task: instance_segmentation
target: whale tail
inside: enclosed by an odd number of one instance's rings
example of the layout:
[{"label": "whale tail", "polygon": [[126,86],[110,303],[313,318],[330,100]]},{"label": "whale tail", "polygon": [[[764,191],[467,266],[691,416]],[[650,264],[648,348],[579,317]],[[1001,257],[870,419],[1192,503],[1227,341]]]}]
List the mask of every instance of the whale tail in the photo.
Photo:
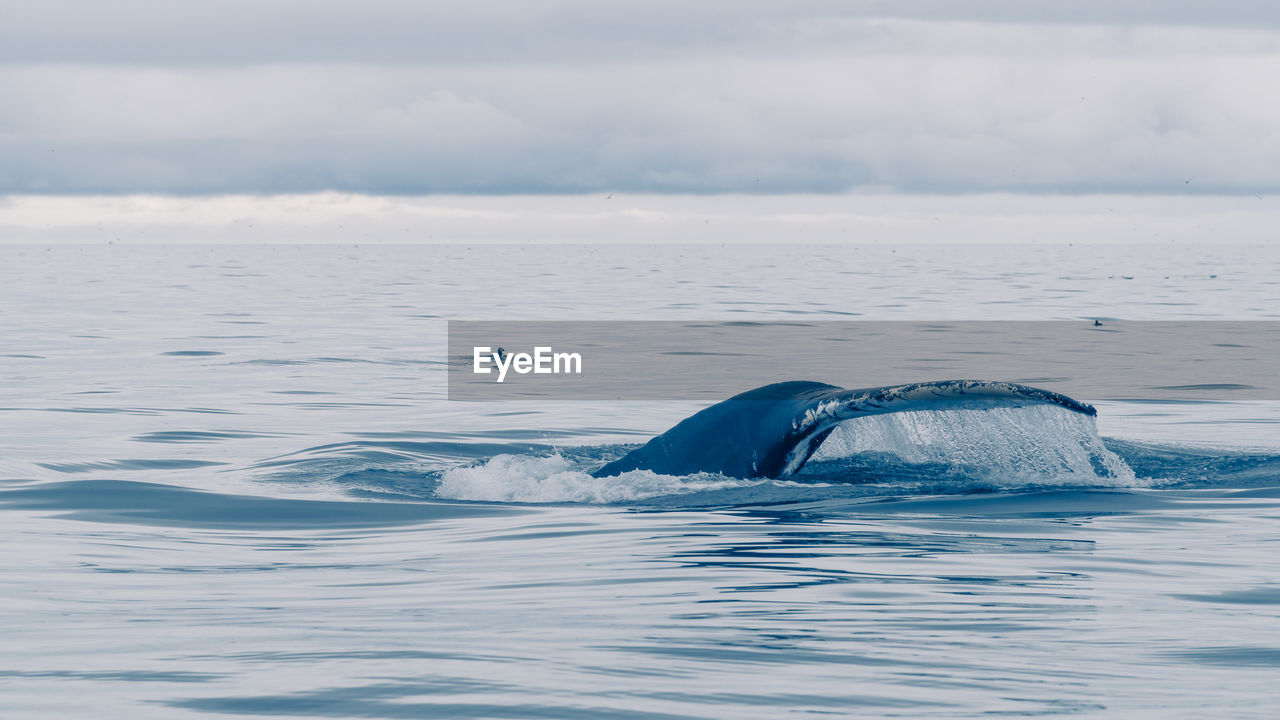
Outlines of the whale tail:
[{"label": "whale tail", "polygon": [[600,468],[593,475],[603,477],[640,469],[671,475],[686,475],[701,472],[717,473],[736,478],[784,478],[797,473],[835,426],[846,420],[878,414],[923,410],[966,409],[1050,404],[1087,415],[1097,415],[1093,407],[1052,391],[1011,383],[974,380],[949,380],[850,390],[818,382],[796,381],[777,383],[750,390],[698,412],[627,455]]}]

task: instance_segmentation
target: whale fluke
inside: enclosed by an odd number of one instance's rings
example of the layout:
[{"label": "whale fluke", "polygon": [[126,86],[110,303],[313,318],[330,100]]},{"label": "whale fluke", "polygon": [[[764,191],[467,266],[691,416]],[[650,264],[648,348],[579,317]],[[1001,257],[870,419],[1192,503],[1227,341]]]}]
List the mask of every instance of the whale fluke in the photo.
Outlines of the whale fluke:
[{"label": "whale fluke", "polygon": [[603,466],[593,474],[599,478],[639,469],[672,475],[685,475],[701,472],[717,473],[736,478],[782,478],[796,474],[837,424],[861,416],[918,410],[961,409],[1049,404],[1087,415],[1097,415],[1094,407],[1054,392],[1012,383],[975,380],[949,380],[850,390],[818,382],[796,381],[777,383],[750,390],[698,412],[627,455]]}]

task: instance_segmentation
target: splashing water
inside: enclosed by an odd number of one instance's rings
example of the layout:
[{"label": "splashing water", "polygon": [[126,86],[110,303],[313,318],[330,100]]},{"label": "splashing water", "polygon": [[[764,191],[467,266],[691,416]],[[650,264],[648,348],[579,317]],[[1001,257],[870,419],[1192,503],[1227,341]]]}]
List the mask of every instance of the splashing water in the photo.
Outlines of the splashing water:
[{"label": "splashing water", "polygon": [[1094,418],[1052,406],[1041,406],[915,411],[872,416],[844,422],[833,431],[794,482],[736,479],[709,473],[675,476],[640,470],[609,477],[592,477],[592,452],[577,460],[557,453],[549,455],[500,454],[479,464],[443,471],[434,493],[437,498],[489,502],[602,504],[636,502],[660,497],[719,491],[750,490],[755,500],[767,486],[794,488],[832,482],[841,483],[891,480],[919,491],[955,492],[1053,486],[1133,487],[1144,485],[1122,459],[1105,447],[1097,432]]},{"label": "splashing water", "polygon": [[435,494],[439,498],[479,501],[533,503],[558,503],[565,502],[599,504],[637,501],[655,497],[754,486],[768,481],[733,479],[718,475],[702,474],[681,477],[659,474],[648,471],[632,471],[618,476],[598,478],[585,472],[564,456],[556,454],[551,456],[498,455],[481,464],[449,470],[443,473]]},{"label": "splashing water", "polygon": [[[1036,405],[1019,407],[997,406],[977,409],[925,410],[872,416],[847,421],[836,427],[811,458],[809,473],[830,473],[832,466],[848,465],[850,460],[859,460],[864,470],[891,466],[900,473],[899,464],[914,466],[951,478],[962,478],[991,487],[1006,487],[1055,485],[1132,487],[1139,484],[1131,468],[1104,444],[1097,431],[1095,418],[1054,406]],[[868,469],[867,460],[876,460]]]}]

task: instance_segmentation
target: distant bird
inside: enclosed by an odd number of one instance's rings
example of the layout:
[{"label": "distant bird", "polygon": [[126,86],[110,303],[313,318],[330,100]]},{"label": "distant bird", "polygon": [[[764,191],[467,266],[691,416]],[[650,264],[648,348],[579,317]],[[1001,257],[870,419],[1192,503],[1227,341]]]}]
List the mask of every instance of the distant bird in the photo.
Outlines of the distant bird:
[{"label": "distant bird", "polygon": [[1096,328],[1097,327],[1104,325],[1100,322],[1100,320],[1095,319],[1093,324]]},{"label": "distant bird", "polygon": [[611,192],[606,198],[607,200],[612,199],[613,195]]}]

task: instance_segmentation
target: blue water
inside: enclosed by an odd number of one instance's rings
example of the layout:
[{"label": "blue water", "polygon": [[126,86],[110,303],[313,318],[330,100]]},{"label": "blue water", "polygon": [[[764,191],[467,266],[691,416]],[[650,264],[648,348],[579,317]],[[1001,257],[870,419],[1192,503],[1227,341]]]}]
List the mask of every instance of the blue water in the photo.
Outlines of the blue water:
[{"label": "blue water", "polygon": [[1276,319],[1280,314],[1280,251],[1270,247],[470,247],[0,247],[0,717],[674,718],[1078,716],[1095,717],[1272,717],[1280,703],[1280,404],[1099,402],[1097,423],[1057,410],[923,414],[878,421],[827,445],[788,483],[641,472],[597,480],[588,473],[700,408],[702,403],[448,403],[444,393],[445,319]]}]

